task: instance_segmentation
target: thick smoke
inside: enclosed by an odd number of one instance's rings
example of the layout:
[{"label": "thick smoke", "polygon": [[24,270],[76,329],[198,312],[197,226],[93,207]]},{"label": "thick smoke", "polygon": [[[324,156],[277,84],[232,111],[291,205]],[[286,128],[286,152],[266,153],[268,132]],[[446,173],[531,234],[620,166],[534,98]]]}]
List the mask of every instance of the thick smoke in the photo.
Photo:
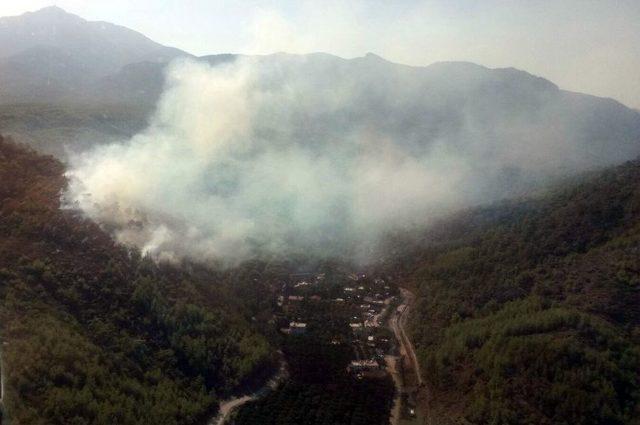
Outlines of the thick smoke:
[{"label": "thick smoke", "polygon": [[[190,258],[234,262],[264,254],[313,253],[323,255],[366,254],[372,250],[379,236],[394,229],[425,225],[430,219],[451,209],[504,196],[517,182],[549,174],[572,158],[583,166],[576,149],[576,130],[568,131],[567,120],[549,120],[559,112],[546,100],[559,90],[536,82],[524,91],[533,104],[522,108],[498,92],[498,105],[481,93],[493,84],[482,67],[458,78],[474,87],[442,86],[449,71],[397,67],[374,57],[348,61],[324,55],[300,56],[279,55],[241,60],[213,67],[198,61],[178,61],[167,72],[166,90],[147,129],[126,142],[99,147],[72,160],[67,201],[114,231],[118,240],[161,259]],[[478,97],[469,103],[469,89]]]}]

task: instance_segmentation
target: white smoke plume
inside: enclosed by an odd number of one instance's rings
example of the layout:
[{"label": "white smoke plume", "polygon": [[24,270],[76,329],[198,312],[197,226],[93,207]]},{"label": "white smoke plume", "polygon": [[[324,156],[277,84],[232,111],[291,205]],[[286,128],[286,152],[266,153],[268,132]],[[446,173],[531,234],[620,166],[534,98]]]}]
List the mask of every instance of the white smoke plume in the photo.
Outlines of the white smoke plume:
[{"label": "white smoke plume", "polygon": [[[300,252],[334,255],[368,252],[382,233],[425,223],[442,212],[504,194],[498,184],[501,173],[513,167],[543,174],[576,154],[574,130],[569,135],[565,124],[547,121],[552,113],[538,110],[533,122],[509,105],[499,112],[501,126],[494,129],[495,119],[487,111],[471,114],[463,111],[452,117],[441,113],[451,106],[441,92],[423,89],[431,77],[415,78],[416,70],[408,68],[388,73],[388,63],[375,58],[362,58],[354,64],[323,55],[299,56],[278,55],[260,58],[247,58],[214,67],[202,62],[183,60],[173,64],[167,72],[166,90],[147,129],[126,142],[100,147],[72,159],[66,200],[115,232],[117,239],[159,259],[189,258],[235,262],[261,255]],[[424,107],[425,92],[432,97]]]}]

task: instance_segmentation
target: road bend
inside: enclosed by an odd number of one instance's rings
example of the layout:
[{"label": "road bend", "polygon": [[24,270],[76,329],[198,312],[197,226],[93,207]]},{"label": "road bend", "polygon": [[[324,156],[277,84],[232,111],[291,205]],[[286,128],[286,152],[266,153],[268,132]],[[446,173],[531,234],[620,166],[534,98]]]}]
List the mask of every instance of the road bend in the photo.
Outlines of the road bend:
[{"label": "road bend", "polygon": [[414,295],[408,290],[401,288],[401,295],[402,299],[401,303],[391,315],[388,324],[399,344],[399,357],[387,356],[386,360],[391,374],[395,382],[398,391],[391,414],[390,421],[391,425],[395,425],[411,423],[417,423],[422,416],[414,418],[410,423],[401,419],[402,403],[400,399],[400,394],[407,389],[407,383],[405,382],[398,369],[404,358],[408,359],[415,377],[418,390],[425,388],[419,362],[413,345],[407,335],[406,328],[407,319],[414,302]]}]

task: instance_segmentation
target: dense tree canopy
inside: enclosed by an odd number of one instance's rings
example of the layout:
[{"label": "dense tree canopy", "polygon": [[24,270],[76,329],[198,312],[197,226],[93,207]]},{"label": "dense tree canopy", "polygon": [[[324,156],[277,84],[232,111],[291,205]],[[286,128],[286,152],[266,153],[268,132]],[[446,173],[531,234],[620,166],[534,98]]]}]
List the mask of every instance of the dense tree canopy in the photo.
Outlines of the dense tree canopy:
[{"label": "dense tree canopy", "polygon": [[62,165],[52,158],[40,156],[8,141],[0,139],[0,310],[4,372],[7,377],[6,412],[15,424],[198,424],[217,409],[218,399],[246,382],[272,362],[272,350],[266,339],[252,330],[247,321],[249,313],[236,298],[235,289],[229,289],[230,274],[193,267],[158,265],[114,243],[107,233],[70,209],[60,209],[60,194],[66,183]]},{"label": "dense tree canopy", "polygon": [[[639,424],[640,408],[640,160],[562,184],[527,198],[463,212],[435,224],[416,245],[401,237],[383,267],[413,288],[418,298],[409,323],[430,392],[429,414],[440,422],[486,424]],[[199,423],[215,412],[219,398],[263,375],[273,363],[273,323],[273,290],[293,267],[285,262],[254,261],[225,272],[191,264],[171,265],[155,263],[115,243],[100,227],[69,209],[60,209],[60,195],[66,183],[62,164],[51,158],[41,156],[0,138],[0,325],[7,390],[5,405],[14,424],[179,424]],[[308,336],[284,341],[281,347],[290,365],[291,379],[277,390],[240,410],[234,421],[239,424],[366,424],[386,422],[393,388],[389,379],[357,381],[343,373],[351,354],[329,343],[325,327],[311,328]]]},{"label": "dense tree canopy", "polygon": [[391,263],[414,285],[418,298],[411,325],[425,376],[433,391],[432,411],[442,417],[463,418],[471,423],[514,424],[638,424],[640,414],[640,160],[556,186],[524,201],[514,201],[461,213],[434,226],[422,242],[414,247],[412,255],[404,255]]}]

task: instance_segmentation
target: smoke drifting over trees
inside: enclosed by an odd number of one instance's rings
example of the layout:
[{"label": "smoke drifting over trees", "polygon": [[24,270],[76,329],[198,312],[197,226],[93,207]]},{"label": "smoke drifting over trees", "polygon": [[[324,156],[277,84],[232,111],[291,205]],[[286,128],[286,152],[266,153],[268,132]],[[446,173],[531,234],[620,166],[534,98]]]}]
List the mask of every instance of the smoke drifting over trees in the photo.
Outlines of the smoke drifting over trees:
[{"label": "smoke drifting over trees", "polygon": [[440,63],[422,69],[397,65],[372,55],[351,60],[320,54],[302,56],[280,55],[240,59],[214,67],[194,60],[178,60],[167,71],[166,88],[148,128],[126,142],[99,147],[73,158],[66,200],[114,231],[118,239],[160,259],[193,258],[233,262],[259,255],[306,251],[322,255],[350,253],[365,257],[385,231],[423,224],[448,210],[501,198],[536,179],[618,162],[639,154],[640,115],[612,101],[562,91],[550,82],[513,69],[492,70],[468,63]]}]

